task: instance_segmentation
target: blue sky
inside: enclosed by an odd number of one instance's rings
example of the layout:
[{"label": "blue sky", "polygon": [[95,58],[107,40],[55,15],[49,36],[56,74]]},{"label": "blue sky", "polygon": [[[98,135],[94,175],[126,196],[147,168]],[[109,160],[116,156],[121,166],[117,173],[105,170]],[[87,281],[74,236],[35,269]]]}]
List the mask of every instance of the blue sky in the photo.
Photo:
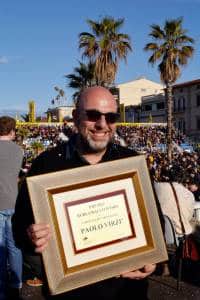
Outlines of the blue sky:
[{"label": "blue sky", "polygon": [[188,30],[188,34],[196,40],[195,46],[196,50],[194,56],[187,67],[183,69],[181,78],[177,82],[182,82],[194,79],[200,78],[200,29],[199,22],[200,0],[151,0],[125,0],[121,1],[115,0],[75,0],[71,1],[65,0],[0,0],[0,113],[3,109],[28,110],[28,101],[35,100],[37,114],[46,111],[51,105],[51,99],[56,96],[54,85],[64,89],[67,97],[67,103],[71,105],[71,95],[73,91],[66,87],[67,82],[63,75],[73,72],[74,67],[78,66],[78,62],[81,58],[81,53],[78,49],[78,36],[80,32],[90,30],[85,20],[90,19],[97,20],[105,15],[126,19],[121,31],[130,35],[134,52],[128,55],[127,64],[120,63],[119,69],[116,79],[116,83],[121,83],[135,79],[142,76],[160,83],[157,67],[152,68],[147,61],[149,54],[143,51],[144,44],[149,41],[148,34],[152,23],[163,25],[164,20],[183,16],[183,27]]}]

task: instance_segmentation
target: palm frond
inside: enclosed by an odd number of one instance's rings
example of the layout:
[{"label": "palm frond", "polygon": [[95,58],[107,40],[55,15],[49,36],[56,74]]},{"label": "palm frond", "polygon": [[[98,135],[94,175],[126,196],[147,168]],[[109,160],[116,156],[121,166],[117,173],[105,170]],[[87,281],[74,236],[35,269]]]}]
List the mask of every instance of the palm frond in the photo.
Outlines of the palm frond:
[{"label": "palm frond", "polygon": [[105,16],[98,21],[94,21],[90,19],[86,20],[89,26],[92,33],[83,32],[79,36],[79,47],[82,51],[82,56],[93,62],[95,67],[95,76],[97,79],[98,83],[103,85],[107,83],[110,84],[114,82],[120,59],[126,60],[129,51],[132,51],[131,42],[129,35],[124,33],[119,32],[119,31],[124,23],[124,18],[114,19],[113,17]]}]

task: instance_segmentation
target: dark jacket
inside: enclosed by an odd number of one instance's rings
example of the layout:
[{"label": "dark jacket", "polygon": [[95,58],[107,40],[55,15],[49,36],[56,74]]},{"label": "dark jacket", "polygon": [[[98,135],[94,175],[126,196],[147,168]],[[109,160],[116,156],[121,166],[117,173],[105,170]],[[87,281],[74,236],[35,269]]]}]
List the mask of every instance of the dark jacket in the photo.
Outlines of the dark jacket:
[{"label": "dark jacket", "polygon": [[[74,147],[73,142],[73,138],[67,143],[62,144],[50,150],[44,152],[35,159],[29,172],[27,176],[32,176],[36,175],[79,167],[89,165],[89,164],[85,159],[80,156]],[[34,222],[26,181],[24,181],[22,185],[16,201],[15,213],[12,220],[13,224],[13,230],[14,236],[17,246],[26,252],[30,252],[34,251],[34,250],[28,239],[26,232],[27,227]],[[104,162],[132,156],[137,154],[130,149],[119,146],[121,145],[109,144],[108,148],[101,161]]]},{"label": "dark jacket", "polygon": [[[121,278],[118,279],[112,278],[107,280],[96,283],[89,286],[77,289],[71,292],[65,293],[62,299],[60,295],[58,299],[76,300],[89,299],[113,300],[126,299],[130,293],[134,294],[132,299],[147,299],[147,281],[145,280],[138,281]],[[73,138],[71,138],[69,142],[61,145],[49,151],[42,153],[34,162],[28,175],[31,176],[51,172],[84,166],[89,164],[85,159],[80,156],[74,147]],[[13,229],[14,237],[18,246],[22,249],[24,253],[34,255],[34,250],[27,236],[26,231],[27,227],[34,222],[32,211],[29,198],[26,182],[24,182],[19,193],[16,203],[15,213],[13,217]],[[114,144],[110,144],[108,147],[106,152],[102,158],[101,162],[104,162],[133,156],[137,154],[130,149]]]}]

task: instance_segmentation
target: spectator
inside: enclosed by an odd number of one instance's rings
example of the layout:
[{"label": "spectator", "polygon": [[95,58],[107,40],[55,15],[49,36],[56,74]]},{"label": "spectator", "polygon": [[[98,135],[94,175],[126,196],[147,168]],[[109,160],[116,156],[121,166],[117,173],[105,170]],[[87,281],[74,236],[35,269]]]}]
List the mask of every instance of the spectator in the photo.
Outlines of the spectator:
[{"label": "spectator", "polygon": [[199,202],[200,200],[200,189],[199,182],[198,182],[194,179],[195,180],[190,180],[188,183],[188,188],[193,194],[195,198],[196,199],[194,200]]},{"label": "spectator", "polygon": [[[17,299],[19,296],[19,291],[22,286],[22,257],[21,252],[15,245],[13,238],[11,223],[11,218],[13,214],[18,190],[18,176],[22,162],[23,156],[22,149],[12,141],[15,137],[15,121],[13,118],[6,116],[2,116],[0,119],[0,299],[2,300],[7,298],[12,299]],[[9,289],[9,295],[6,296],[6,290]],[[9,276],[8,276],[8,263],[9,265]],[[7,285],[7,280],[9,277],[9,282]]]},{"label": "spectator", "polygon": [[177,235],[183,235],[183,233],[175,198],[170,182],[172,183],[176,192],[180,209],[181,216],[185,230],[185,234],[189,234],[193,231],[191,223],[194,211],[194,203],[195,205],[194,197],[191,191],[189,191],[181,182],[184,176],[180,173],[178,174],[176,173],[170,173],[168,183],[166,180],[162,182],[155,182],[154,184],[156,193],[161,206],[161,209],[164,215],[166,215],[170,218],[174,225],[175,230]]}]

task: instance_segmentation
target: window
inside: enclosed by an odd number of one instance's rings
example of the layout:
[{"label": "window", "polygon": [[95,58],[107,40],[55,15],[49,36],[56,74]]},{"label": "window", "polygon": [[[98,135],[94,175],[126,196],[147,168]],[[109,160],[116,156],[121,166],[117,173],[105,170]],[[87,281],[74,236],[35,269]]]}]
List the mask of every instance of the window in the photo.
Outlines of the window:
[{"label": "window", "polygon": [[176,108],[176,98],[173,98],[173,110],[175,113],[177,109]]},{"label": "window", "polygon": [[174,128],[178,129],[176,128],[178,128],[178,124],[175,120],[173,123]]},{"label": "window", "polygon": [[199,106],[200,106],[200,94],[198,94],[196,98],[196,105]]},{"label": "window", "polygon": [[178,101],[178,111],[180,111],[181,107],[181,98],[179,98]]},{"label": "window", "polygon": [[146,89],[145,88],[141,88],[141,92],[146,92]]},{"label": "window", "polygon": [[200,118],[197,118],[197,129],[200,130]]},{"label": "window", "polygon": [[180,119],[180,121],[179,119],[177,125],[179,126],[177,126],[179,131],[183,133],[185,133],[185,120],[184,119]]},{"label": "window", "polygon": [[152,109],[152,105],[144,105],[144,111],[151,111]]},{"label": "window", "polygon": [[181,97],[179,97],[178,101],[177,105],[178,104],[176,108],[177,108],[177,111],[184,111],[185,109],[185,99],[182,95]]},{"label": "window", "polygon": [[184,111],[186,107],[185,102],[185,98],[183,96],[182,103],[182,107]]},{"label": "window", "polygon": [[157,110],[160,110],[165,108],[165,106],[164,102],[160,102],[156,104]]}]

